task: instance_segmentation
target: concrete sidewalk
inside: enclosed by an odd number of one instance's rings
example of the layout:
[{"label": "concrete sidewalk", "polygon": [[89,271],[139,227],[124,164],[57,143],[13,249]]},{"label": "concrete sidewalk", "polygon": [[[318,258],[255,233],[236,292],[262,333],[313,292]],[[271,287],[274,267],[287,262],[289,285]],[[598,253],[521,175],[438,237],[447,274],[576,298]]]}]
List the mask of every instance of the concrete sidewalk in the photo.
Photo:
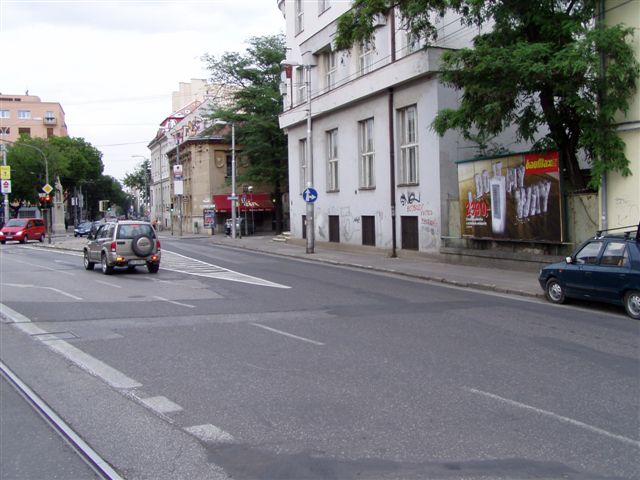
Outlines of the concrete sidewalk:
[{"label": "concrete sidewalk", "polygon": [[[328,244],[320,244],[316,243],[313,254],[307,254],[305,244],[298,241],[276,241],[272,235],[263,235],[247,236],[235,239],[219,234],[214,235],[206,234],[186,234],[181,237],[165,232],[159,232],[160,240],[167,239],[180,240],[186,243],[190,241],[198,241],[231,248],[237,248],[312,261],[390,273],[464,287],[532,297],[544,297],[543,292],[537,280],[538,275],[536,272],[446,263],[438,258],[402,252],[399,257],[393,258],[377,251],[346,251]],[[68,234],[64,236],[54,236],[51,243],[32,243],[31,245],[80,251],[86,243],[86,238],[76,238]]]}]

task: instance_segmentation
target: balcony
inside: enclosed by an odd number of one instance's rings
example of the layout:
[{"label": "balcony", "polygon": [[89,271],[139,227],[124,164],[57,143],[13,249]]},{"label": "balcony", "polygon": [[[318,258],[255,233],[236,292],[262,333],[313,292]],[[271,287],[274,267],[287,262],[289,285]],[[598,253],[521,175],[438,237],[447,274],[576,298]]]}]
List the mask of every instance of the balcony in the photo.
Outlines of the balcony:
[{"label": "balcony", "polygon": [[44,117],[43,120],[44,125],[56,125],[57,123],[57,119],[54,117]]}]

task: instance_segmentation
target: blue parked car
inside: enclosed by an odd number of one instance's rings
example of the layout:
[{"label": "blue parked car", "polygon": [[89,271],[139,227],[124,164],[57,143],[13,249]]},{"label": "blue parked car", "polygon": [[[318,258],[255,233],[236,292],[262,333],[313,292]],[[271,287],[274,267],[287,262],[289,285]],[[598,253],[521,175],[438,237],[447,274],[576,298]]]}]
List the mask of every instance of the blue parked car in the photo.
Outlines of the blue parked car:
[{"label": "blue parked car", "polygon": [[92,226],[94,222],[83,222],[79,224],[74,228],[74,237],[80,237],[88,235],[91,231]]},{"label": "blue parked car", "polygon": [[640,224],[636,231],[622,234],[609,234],[603,235],[601,231],[594,237],[585,242],[570,256],[563,261],[546,266],[540,271],[539,282],[545,293],[546,298],[553,303],[564,303],[567,298],[574,298],[623,305],[628,315],[635,319],[640,319]]}]

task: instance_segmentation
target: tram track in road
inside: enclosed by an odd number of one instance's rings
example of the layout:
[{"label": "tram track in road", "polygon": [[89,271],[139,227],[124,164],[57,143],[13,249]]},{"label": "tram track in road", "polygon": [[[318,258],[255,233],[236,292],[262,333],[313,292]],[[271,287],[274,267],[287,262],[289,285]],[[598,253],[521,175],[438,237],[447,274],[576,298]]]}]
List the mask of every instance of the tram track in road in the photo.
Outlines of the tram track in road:
[{"label": "tram track in road", "polygon": [[125,480],[92,448],[54,411],[25,383],[6,365],[0,360],[0,374],[45,421],[99,477],[106,480]]}]

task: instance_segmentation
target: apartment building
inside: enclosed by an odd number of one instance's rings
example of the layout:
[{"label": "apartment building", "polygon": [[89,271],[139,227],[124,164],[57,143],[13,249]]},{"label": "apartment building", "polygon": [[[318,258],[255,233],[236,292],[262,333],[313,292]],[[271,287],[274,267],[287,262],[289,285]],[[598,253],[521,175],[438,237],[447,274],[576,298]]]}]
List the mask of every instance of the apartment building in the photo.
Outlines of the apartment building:
[{"label": "apartment building", "polygon": [[399,18],[394,11],[377,19],[374,37],[371,42],[363,42],[348,51],[336,51],[332,46],[337,18],[350,8],[350,2],[323,0],[312,1],[278,0],[278,5],[286,20],[287,57],[283,77],[284,110],[280,117],[280,126],[288,133],[291,234],[293,238],[306,238],[306,204],[301,194],[310,185],[319,193],[314,207],[315,241],[374,247],[396,255],[398,249],[431,253],[438,252],[443,237],[461,235],[458,218],[459,198],[455,161],[473,156],[478,153],[452,132],[440,138],[430,127],[439,109],[457,106],[457,94],[438,82],[439,59],[444,49],[468,46],[476,32],[460,25],[459,19],[446,17],[439,22],[439,43],[427,49],[403,28]]},{"label": "apartment building", "polygon": [[0,94],[0,138],[14,143],[21,135],[42,138],[47,138],[53,136],[68,136],[64,110],[58,102],[43,102],[38,96],[28,95],[12,95]]}]

